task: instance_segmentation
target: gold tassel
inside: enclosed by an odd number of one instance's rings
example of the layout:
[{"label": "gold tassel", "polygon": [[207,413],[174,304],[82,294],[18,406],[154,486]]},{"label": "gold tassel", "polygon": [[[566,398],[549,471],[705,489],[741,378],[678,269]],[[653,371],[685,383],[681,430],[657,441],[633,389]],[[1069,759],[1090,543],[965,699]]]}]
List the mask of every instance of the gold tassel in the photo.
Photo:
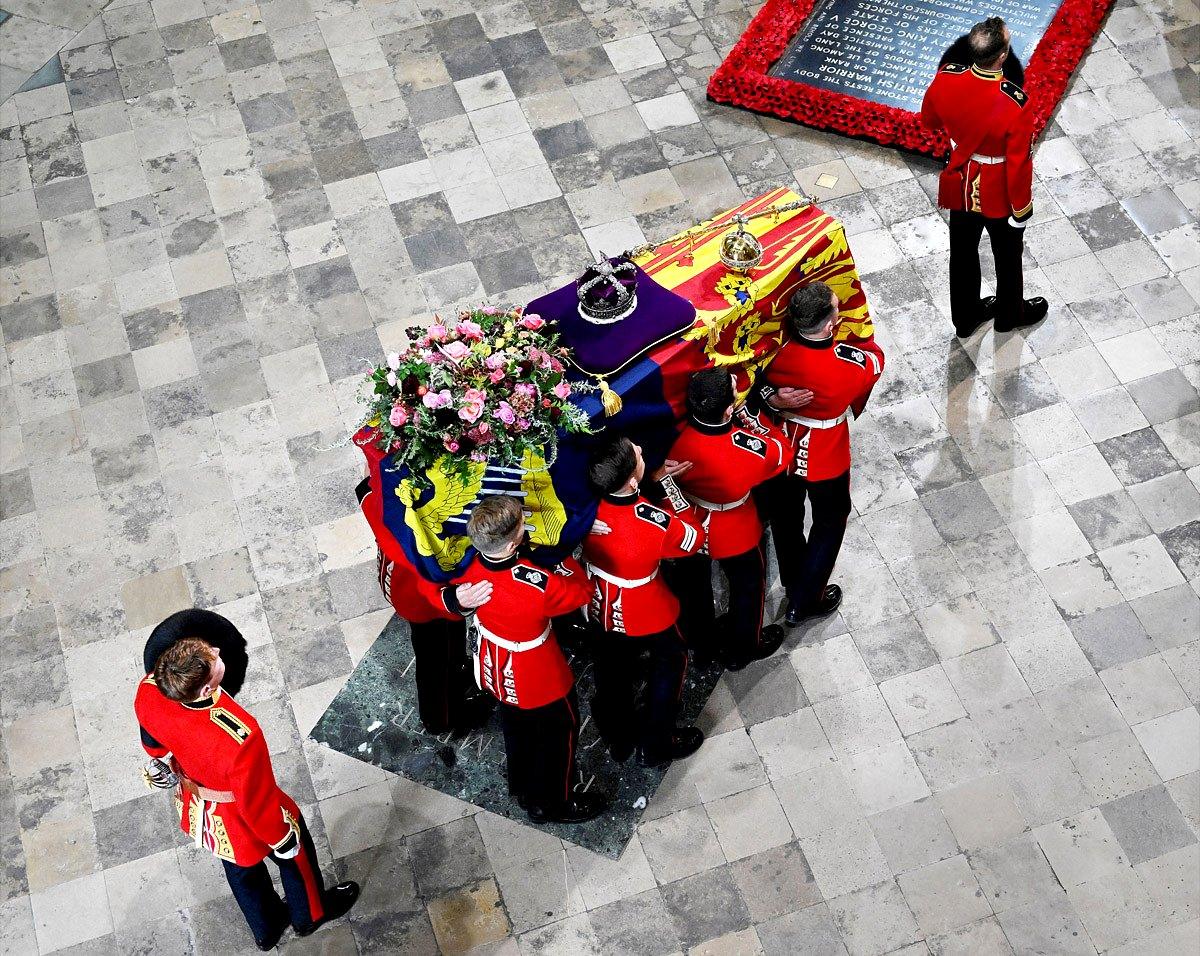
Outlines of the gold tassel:
[{"label": "gold tassel", "polygon": [[598,382],[601,393],[601,401],[606,417],[612,417],[620,413],[623,407],[623,403],[619,394],[612,390],[607,381],[603,378],[598,378]]}]

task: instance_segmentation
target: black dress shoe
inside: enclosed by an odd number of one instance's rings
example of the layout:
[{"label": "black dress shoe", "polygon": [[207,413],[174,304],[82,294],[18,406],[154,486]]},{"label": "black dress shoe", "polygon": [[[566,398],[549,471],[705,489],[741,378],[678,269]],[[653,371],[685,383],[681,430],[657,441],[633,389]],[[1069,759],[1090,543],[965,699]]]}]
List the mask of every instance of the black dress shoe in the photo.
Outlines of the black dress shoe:
[{"label": "black dress shoe", "polygon": [[346,881],[324,891],[323,900],[325,916],[304,928],[299,928],[295,930],[297,936],[304,937],[310,935],[322,926],[339,918],[347,913],[355,905],[360,893],[360,887],[358,883],[353,881]]},{"label": "black dress shoe", "polygon": [[452,731],[455,737],[465,736],[486,726],[490,720],[495,706],[495,698],[490,695],[477,694],[469,696],[463,703],[456,717]]},{"label": "black dress shoe", "polygon": [[820,598],[813,604],[806,608],[801,608],[790,603],[786,613],[786,622],[789,627],[795,627],[809,619],[826,616],[836,611],[842,602],[842,591],[839,585],[831,584],[826,586]]},{"label": "black dress shoe", "polygon": [[703,732],[694,727],[677,728],[673,733],[666,752],[647,751],[644,747],[639,747],[637,753],[638,763],[644,767],[659,767],[664,766],[675,760],[683,759],[693,754],[701,747],[705,738]]},{"label": "black dress shoe", "polygon": [[634,750],[634,744],[631,742],[623,742],[608,745],[609,752],[612,759],[618,763],[624,763],[632,754]]},{"label": "black dress shoe", "polygon": [[534,823],[581,823],[593,819],[606,811],[610,804],[609,798],[601,794],[588,792],[575,792],[571,798],[555,807],[543,807],[530,804],[527,810],[530,820]]},{"label": "black dress shoe", "polygon": [[996,321],[993,328],[997,332],[1007,332],[1033,325],[1044,319],[1048,312],[1049,304],[1042,296],[1024,300],[1021,316],[1014,322],[1006,322]]},{"label": "black dress shoe", "polygon": [[258,950],[266,952],[275,949],[287,928],[289,924],[289,918],[285,913],[277,924],[269,931],[267,936],[261,940],[256,939],[256,943]]},{"label": "black dress shoe", "polygon": [[993,310],[996,300],[996,296],[989,296],[980,300],[977,316],[974,320],[964,325],[955,324],[956,335],[963,339],[969,338],[978,328],[993,318]]},{"label": "black dress shoe", "polygon": [[762,630],[759,643],[753,655],[749,657],[730,658],[724,664],[729,671],[740,671],[754,661],[767,659],[777,651],[785,639],[785,631],[779,624],[766,625]]}]

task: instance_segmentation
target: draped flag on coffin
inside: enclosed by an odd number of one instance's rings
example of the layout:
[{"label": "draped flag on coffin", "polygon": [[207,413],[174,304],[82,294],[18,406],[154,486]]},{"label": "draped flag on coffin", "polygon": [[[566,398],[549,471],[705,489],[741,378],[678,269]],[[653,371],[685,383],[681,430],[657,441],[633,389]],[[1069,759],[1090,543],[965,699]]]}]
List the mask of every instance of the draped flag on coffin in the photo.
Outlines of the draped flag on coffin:
[{"label": "draped flag on coffin", "polygon": [[[862,342],[873,337],[873,326],[857,270],[840,222],[813,205],[750,221],[746,227],[764,245],[763,261],[747,276],[731,273],[718,258],[722,227],[694,238],[678,236],[634,260],[643,272],[640,283],[653,282],[671,294],[667,310],[686,317],[673,333],[647,341],[636,325],[628,326],[628,352],[605,357],[604,379],[622,399],[623,409],[614,417],[605,417],[597,392],[576,393],[575,400],[598,429],[617,429],[641,444],[649,470],[661,464],[685,413],[684,398],[691,373],[712,363],[732,368],[744,393],[783,341],[782,321],[789,297],[796,288],[813,281],[826,281],[842,300],[839,339]],[[377,536],[388,558],[408,563],[429,580],[447,582],[462,572],[474,554],[466,539],[466,523],[477,500],[493,493],[523,497],[534,558],[550,564],[575,549],[594,521],[596,502],[586,479],[588,436],[560,437],[557,449],[547,449],[547,459],[528,454],[521,469],[508,470],[481,463],[463,486],[437,469],[430,474],[431,487],[416,488],[405,470],[396,469],[370,441],[369,428],[354,437],[368,459],[372,487],[382,492],[383,522],[390,536]],[[712,225],[732,227],[735,214],[749,215],[800,198],[791,190],[779,188],[710,219]],[[547,305],[561,309],[563,289],[530,303],[530,312]],[[596,377],[576,368],[573,378],[582,383]],[[665,300],[657,294],[655,313],[661,312]],[[573,282],[565,301],[574,302]],[[624,322],[639,322],[637,312]]]}]

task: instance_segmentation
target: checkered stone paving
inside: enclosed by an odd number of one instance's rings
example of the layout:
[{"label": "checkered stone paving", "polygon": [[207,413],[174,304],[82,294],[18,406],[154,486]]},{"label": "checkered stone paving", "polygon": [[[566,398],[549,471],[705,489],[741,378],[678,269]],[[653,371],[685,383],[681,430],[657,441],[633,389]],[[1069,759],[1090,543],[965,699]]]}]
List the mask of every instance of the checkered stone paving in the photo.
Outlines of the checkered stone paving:
[{"label": "checkered stone paving", "polygon": [[[1026,283],[1052,303],[1048,320],[1024,333],[953,340],[948,316],[946,229],[930,198],[938,170],[928,161],[706,103],[703,84],[754,13],[739,0],[196,0],[4,0],[0,38],[0,558],[0,952],[228,954],[254,950],[215,860],[180,839],[164,795],[145,792],[131,702],[144,637],[167,612],[197,603],[231,617],[250,641],[252,666],[241,697],[264,725],[280,780],[304,808],[327,876],[360,880],[364,896],[349,918],[287,951],[423,953],[1186,953],[1200,946],[1200,644],[1200,227],[1199,12],[1195,0],[1118,0],[1036,150],[1035,219],[1026,234]],[[373,547],[352,495],[362,464],[349,444],[358,375],[411,324],[464,301],[523,302],[573,276],[590,252],[658,238],[776,185],[815,187],[821,204],[844,219],[890,362],[866,415],[855,424],[854,511],[837,577],[847,590],[841,615],[791,635],[786,653],[720,680],[702,718],[709,742],[666,776],[626,849],[615,861],[404,779],[308,739],[311,730],[391,619],[373,579]]]}]

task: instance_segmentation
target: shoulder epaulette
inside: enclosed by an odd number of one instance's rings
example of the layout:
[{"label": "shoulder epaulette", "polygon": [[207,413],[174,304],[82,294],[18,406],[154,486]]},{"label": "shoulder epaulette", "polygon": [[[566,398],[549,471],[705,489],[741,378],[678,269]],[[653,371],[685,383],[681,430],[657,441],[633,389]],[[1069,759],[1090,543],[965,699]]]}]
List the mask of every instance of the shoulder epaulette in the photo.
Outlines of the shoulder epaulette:
[{"label": "shoulder epaulette", "polygon": [[1022,88],[1016,84],[1004,79],[1000,85],[1001,91],[1015,102],[1021,107],[1024,107],[1029,97]]},{"label": "shoulder epaulette", "polygon": [[635,513],[638,518],[653,524],[660,528],[665,530],[668,526],[670,520],[669,516],[665,511],[645,502],[636,504]]},{"label": "shoulder epaulette", "polygon": [[744,431],[734,430],[732,437],[732,443],[737,447],[743,450],[751,453],[761,458],[765,457],[766,449],[766,442],[763,438],[756,436]]},{"label": "shoulder epaulette", "polygon": [[534,587],[541,591],[545,591],[548,578],[546,572],[523,564],[518,564],[512,568],[511,572],[513,579]]},{"label": "shoulder epaulette", "polygon": [[969,65],[954,63],[947,63],[941,68],[941,72],[955,74],[966,73],[969,69]]},{"label": "shoulder epaulette", "polygon": [[209,710],[210,720],[233,738],[236,743],[242,744],[248,739],[252,732],[251,728],[236,715],[221,707],[215,707]]}]

